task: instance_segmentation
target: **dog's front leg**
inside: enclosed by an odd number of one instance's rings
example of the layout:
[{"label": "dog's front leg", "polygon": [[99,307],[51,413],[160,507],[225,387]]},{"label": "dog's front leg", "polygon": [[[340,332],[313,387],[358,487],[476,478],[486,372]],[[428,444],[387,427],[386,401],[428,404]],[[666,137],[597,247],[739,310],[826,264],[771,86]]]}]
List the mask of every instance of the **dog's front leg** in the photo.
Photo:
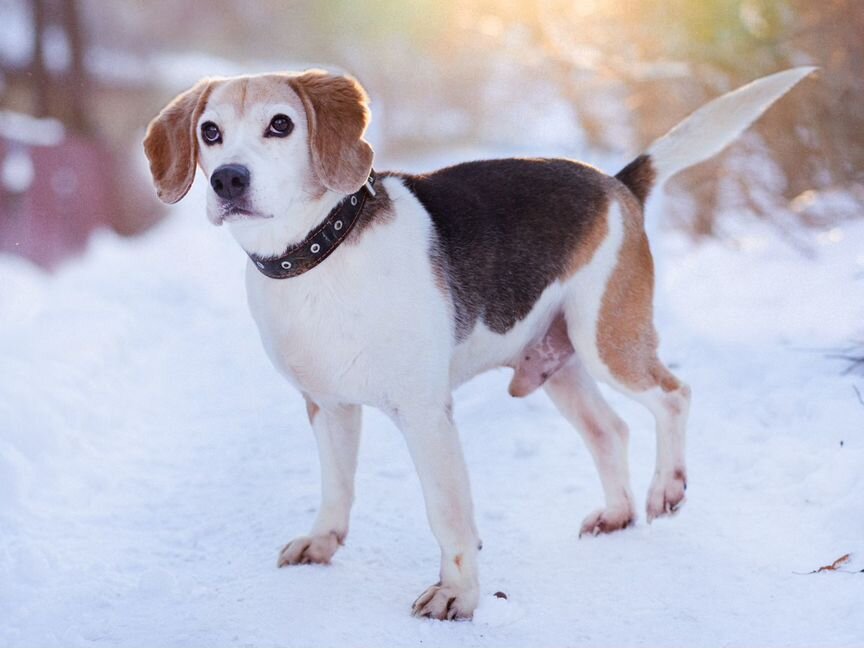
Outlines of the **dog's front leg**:
[{"label": "dog's front leg", "polygon": [[317,442],[321,472],[322,502],[316,519],[309,534],[294,539],[283,548],[279,557],[278,566],[313,563],[328,563],[347,535],[350,512],[354,494],[354,479],[356,470],[361,424],[361,407],[356,405],[343,405],[330,409],[322,409],[307,397],[307,409]]},{"label": "dog's front leg", "polygon": [[478,603],[479,589],[477,558],[479,540],[474,521],[469,481],[457,431],[451,417],[449,404],[438,408],[420,408],[407,412],[403,410],[395,417],[404,434],[422,486],[430,526],[441,548],[440,581],[427,589],[413,604],[413,615],[441,619],[470,619]]}]

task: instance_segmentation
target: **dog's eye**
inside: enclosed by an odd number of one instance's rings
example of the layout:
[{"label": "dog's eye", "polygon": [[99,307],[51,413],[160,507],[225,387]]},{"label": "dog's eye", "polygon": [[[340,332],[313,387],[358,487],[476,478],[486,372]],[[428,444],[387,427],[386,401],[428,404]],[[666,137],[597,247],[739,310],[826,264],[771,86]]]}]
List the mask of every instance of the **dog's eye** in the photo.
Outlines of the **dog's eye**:
[{"label": "dog's eye", "polygon": [[201,126],[201,132],[204,142],[210,145],[218,143],[222,141],[221,133],[219,127],[212,122],[208,121],[203,123]]},{"label": "dog's eye", "polygon": [[283,114],[277,114],[272,118],[267,131],[264,137],[284,137],[291,133],[293,129],[293,122],[289,117]]}]

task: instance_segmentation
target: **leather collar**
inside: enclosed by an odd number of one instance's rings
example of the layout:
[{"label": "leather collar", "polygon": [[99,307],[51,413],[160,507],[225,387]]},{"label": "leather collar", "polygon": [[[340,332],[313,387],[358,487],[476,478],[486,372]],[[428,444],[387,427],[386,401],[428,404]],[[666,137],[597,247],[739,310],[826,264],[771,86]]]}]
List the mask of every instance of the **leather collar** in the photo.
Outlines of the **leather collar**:
[{"label": "leather collar", "polygon": [[330,212],[323,222],[311,231],[301,242],[291,246],[281,255],[270,257],[262,257],[252,253],[248,253],[256,268],[267,277],[275,279],[285,279],[298,276],[312,269],[323,261],[342,243],[358,221],[368,196],[376,196],[374,186],[376,179],[374,171],[370,171],[369,178],[360,190],[346,197],[335,207]]}]

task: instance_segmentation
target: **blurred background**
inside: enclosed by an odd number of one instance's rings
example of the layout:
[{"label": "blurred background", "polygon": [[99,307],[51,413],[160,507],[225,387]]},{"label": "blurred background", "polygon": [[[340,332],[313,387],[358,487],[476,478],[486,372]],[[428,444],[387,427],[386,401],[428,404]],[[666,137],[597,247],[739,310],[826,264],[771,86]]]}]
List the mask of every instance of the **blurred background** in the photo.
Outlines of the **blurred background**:
[{"label": "blurred background", "polygon": [[707,100],[752,79],[793,65],[816,64],[822,71],[778,104],[735,147],[672,182],[663,222],[696,238],[724,236],[727,217],[769,221],[806,255],[807,247],[795,234],[797,227],[837,228],[845,219],[860,218],[864,204],[864,4],[859,0],[433,0],[360,2],[345,0],[235,2],[227,0],[154,2],[131,0],[0,0],[0,252],[20,254],[49,269],[84,250],[91,232],[103,226],[129,236],[148,230],[167,213],[154,199],[140,144],[147,123],[173,95],[203,76],[323,66],[352,72],[366,87],[373,100],[372,140],[380,169],[407,164],[417,170],[438,166],[433,161],[509,155],[562,155],[584,159],[614,173],[642,147]]},{"label": "blurred background", "polygon": [[[864,545],[864,0],[4,0],[0,0],[0,648],[39,646],[429,646],[657,645],[864,646],[861,585]],[[819,66],[724,153],[682,174],[650,202],[647,223],[657,262],[655,310],[664,361],[694,388],[688,447],[691,501],[675,521],[639,525],[613,539],[576,541],[580,517],[603,499],[588,452],[543,392],[518,400],[505,397],[510,370],[493,371],[460,388],[454,400],[483,538],[483,600],[474,624],[417,624],[407,604],[439,567],[407,446],[381,412],[366,412],[352,535],[333,569],[284,573],[273,565],[281,543],[309,526],[320,501],[317,454],[303,398],[272,370],[243,297],[246,256],[229,234],[205,219],[203,177],[178,207],[157,202],[141,144],[147,124],[170,99],[203,77],[325,66],[355,74],[371,95],[376,168],[423,171],[461,160],[518,155],[572,156],[615,173],[654,139],[704,102],[760,76],[805,63]],[[642,407],[603,387],[603,394],[629,426],[634,493],[640,501],[654,475],[654,420]],[[834,572],[817,569],[850,552],[853,560]]]}]

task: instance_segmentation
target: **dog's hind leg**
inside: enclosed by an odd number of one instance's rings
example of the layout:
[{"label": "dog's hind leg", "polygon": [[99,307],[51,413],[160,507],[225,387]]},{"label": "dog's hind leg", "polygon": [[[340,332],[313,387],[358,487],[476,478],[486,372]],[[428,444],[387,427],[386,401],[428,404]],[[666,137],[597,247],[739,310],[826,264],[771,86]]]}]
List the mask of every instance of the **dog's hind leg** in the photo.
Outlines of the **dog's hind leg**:
[{"label": "dog's hind leg", "polygon": [[579,535],[606,533],[627,527],[636,517],[630,485],[627,455],[628,430],[626,425],[615,413],[603,398],[595,382],[587,372],[577,356],[572,356],[567,364],[551,376],[545,384],[545,389],[558,409],[580,432],[591,453],[599,473],[605,496],[606,506],[593,512],[585,518]]},{"label": "dog's hind leg", "polygon": [[657,433],[657,455],[655,471],[647,497],[646,510],[649,523],[655,518],[673,513],[683,504],[687,485],[687,476],[685,464],[685,443],[686,425],[690,401],[690,388],[671,374],[658,360],[658,371],[665,375],[658,381],[658,386],[648,390],[629,393],[632,397],[645,405],[655,417]]},{"label": "dog's hind leg", "polygon": [[653,263],[647,238],[635,212],[631,212],[632,219],[625,220],[625,234],[617,265],[611,276],[598,313],[596,343],[600,360],[608,371],[608,381],[613,387],[642,404],[654,415],[656,427],[656,466],[646,505],[648,521],[673,512],[683,503],[686,489],[685,436],[690,399],[690,389],[669,371],[657,355],[659,341],[653,323]]},{"label": "dog's hind leg", "polygon": [[656,424],[657,452],[655,473],[649,491],[646,508],[648,520],[674,512],[684,501],[686,485],[685,449],[685,431],[690,399],[690,389],[671,373],[657,356],[658,339],[653,323],[653,263],[647,238],[643,229],[641,209],[631,201],[623,200],[624,209],[613,211],[618,223],[610,222],[610,228],[620,232],[620,247],[614,258],[602,293],[597,300],[596,309],[587,314],[583,304],[574,299],[565,305],[569,336],[591,375],[644,405],[653,414]]},{"label": "dog's hind leg", "polygon": [[315,521],[308,535],[295,538],[282,549],[278,561],[278,566],[313,563],[328,563],[346,537],[354,492],[354,482],[359,444],[362,414],[361,407],[356,405],[344,405],[329,409],[323,409],[306,396],[308,415],[314,431],[318,448],[321,470],[322,502]]},{"label": "dog's hind leg", "polygon": [[687,484],[687,475],[685,459],[685,439],[690,400],[690,389],[667,369],[656,356],[650,356],[637,363],[642,365],[641,374],[642,378],[638,381],[614,371],[608,381],[610,385],[646,407],[654,415],[656,431],[656,460],[654,473],[647,497],[646,508],[647,518],[650,523],[654,518],[674,513],[684,503]]}]

